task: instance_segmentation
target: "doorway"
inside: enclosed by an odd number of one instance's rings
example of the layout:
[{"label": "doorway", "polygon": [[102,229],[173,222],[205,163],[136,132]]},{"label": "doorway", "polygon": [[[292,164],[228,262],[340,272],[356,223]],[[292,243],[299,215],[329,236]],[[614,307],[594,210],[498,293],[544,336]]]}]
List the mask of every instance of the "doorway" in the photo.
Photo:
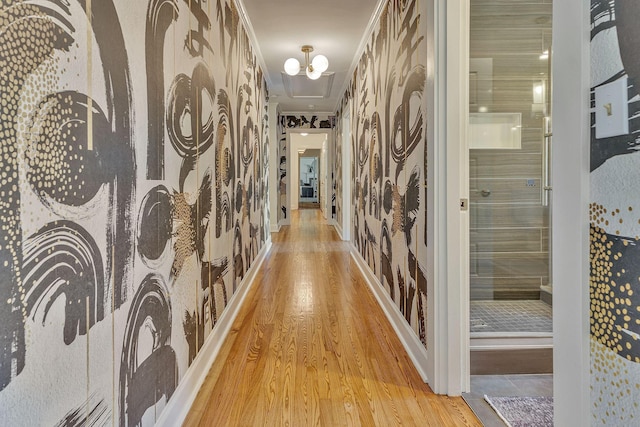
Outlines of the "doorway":
[{"label": "doorway", "polygon": [[298,151],[299,171],[299,208],[319,208],[319,179],[318,181],[320,163],[319,150],[306,150],[302,149]]},{"label": "doorway", "polygon": [[551,140],[551,49],[552,3],[528,3],[470,0],[470,17],[469,97],[470,297],[471,374],[551,373],[552,367],[552,288],[550,232],[551,228],[550,166]]},{"label": "doorway", "polygon": [[325,130],[320,131],[315,129],[298,129],[287,131],[288,137],[287,157],[292,159],[288,173],[288,186],[291,190],[288,194],[288,205],[292,211],[302,208],[315,208],[320,209],[325,219],[330,218],[331,210],[329,203],[331,199],[330,194],[328,194],[329,182],[327,173],[329,161],[328,155],[329,135]]},{"label": "doorway", "polygon": [[502,2],[498,0],[470,0],[469,53],[469,120],[468,124],[469,192],[469,278],[470,392],[462,395],[485,424],[500,422],[485,400],[485,396],[538,396],[549,397],[553,395],[553,331],[552,312],[553,278],[551,268],[551,119],[552,3]]}]

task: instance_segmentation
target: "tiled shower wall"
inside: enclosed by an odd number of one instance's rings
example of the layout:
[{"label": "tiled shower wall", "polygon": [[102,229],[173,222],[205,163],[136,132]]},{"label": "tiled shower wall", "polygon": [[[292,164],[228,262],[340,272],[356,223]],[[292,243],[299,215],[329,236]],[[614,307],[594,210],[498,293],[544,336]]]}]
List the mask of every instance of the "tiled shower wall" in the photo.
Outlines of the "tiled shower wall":
[{"label": "tiled shower wall", "polygon": [[512,2],[471,0],[470,67],[472,82],[470,86],[470,113],[486,111],[490,113],[522,113],[521,149],[470,149],[470,231],[471,247],[470,278],[472,299],[539,298],[540,286],[548,283],[548,243],[549,235],[548,208],[542,205],[543,167],[543,122],[544,112],[539,105],[534,105],[533,85],[544,81],[548,90],[549,61],[540,59],[541,52],[550,48],[552,8],[551,1]]}]

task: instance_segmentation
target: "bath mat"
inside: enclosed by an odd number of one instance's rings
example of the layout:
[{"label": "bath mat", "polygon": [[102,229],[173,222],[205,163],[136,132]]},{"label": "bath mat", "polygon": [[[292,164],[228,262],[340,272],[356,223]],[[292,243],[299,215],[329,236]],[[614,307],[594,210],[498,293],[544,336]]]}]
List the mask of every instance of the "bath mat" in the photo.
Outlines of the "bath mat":
[{"label": "bath mat", "polygon": [[506,424],[510,427],[540,427],[553,426],[553,397],[497,397],[484,395],[484,398]]}]

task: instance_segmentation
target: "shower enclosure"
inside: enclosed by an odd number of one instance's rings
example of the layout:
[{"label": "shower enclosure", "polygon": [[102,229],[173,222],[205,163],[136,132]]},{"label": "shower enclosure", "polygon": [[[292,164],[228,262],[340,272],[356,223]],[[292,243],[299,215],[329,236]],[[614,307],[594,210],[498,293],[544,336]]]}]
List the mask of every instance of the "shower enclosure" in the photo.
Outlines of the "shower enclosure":
[{"label": "shower enclosure", "polygon": [[550,348],[552,328],[551,310],[552,290],[550,234],[550,162],[552,137],[550,115],[551,84],[550,79],[552,6],[550,1],[515,2],[471,0],[469,100],[470,254],[470,327],[472,352],[479,349],[498,350],[503,346],[513,348]]}]

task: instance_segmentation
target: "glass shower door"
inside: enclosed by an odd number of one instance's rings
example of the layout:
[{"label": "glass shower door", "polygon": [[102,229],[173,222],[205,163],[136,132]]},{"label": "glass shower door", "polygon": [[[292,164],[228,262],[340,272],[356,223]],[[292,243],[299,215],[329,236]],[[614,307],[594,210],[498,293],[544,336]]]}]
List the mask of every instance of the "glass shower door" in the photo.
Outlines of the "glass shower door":
[{"label": "glass shower door", "polygon": [[472,336],[544,335],[552,332],[551,306],[550,237],[550,148],[551,140],[550,101],[551,3],[533,3],[471,0],[470,59],[470,120],[469,124],[470,220],[470,293],[471,299],[470,328]]}]

